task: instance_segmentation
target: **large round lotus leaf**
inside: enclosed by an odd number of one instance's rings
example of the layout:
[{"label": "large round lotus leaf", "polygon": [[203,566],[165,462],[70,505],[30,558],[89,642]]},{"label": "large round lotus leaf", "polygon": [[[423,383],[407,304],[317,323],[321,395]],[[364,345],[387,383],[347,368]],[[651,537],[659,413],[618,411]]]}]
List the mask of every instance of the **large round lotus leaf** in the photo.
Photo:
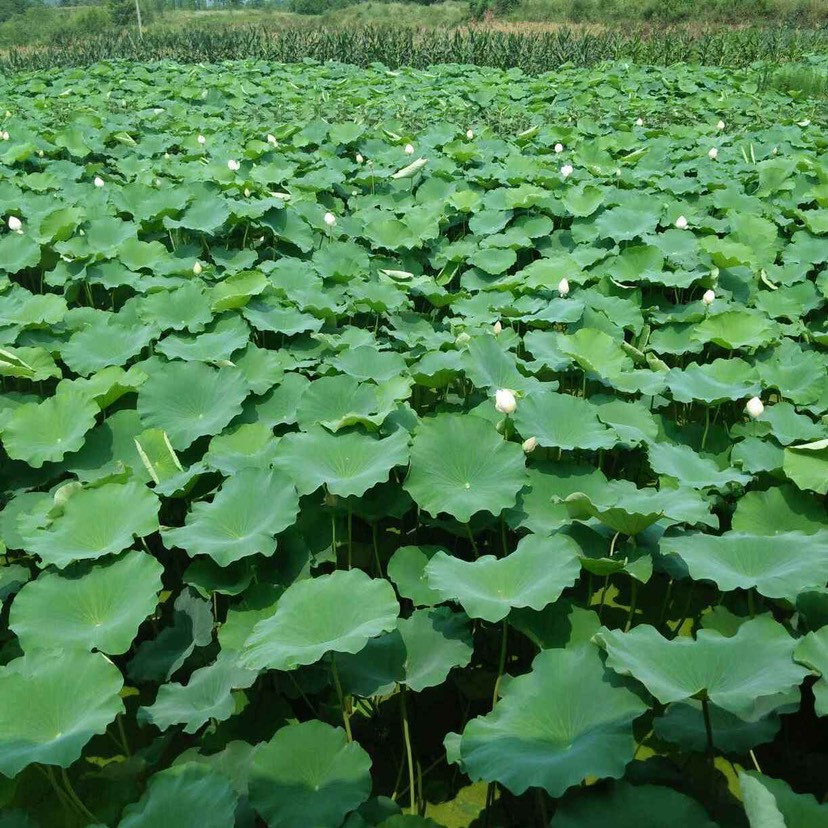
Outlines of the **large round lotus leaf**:
[{"label": "large round lotus leaf", "polygon": [[170,334],[157,344],[156,351],[171,360],[180,360],[190,362],[212,362],[220,360],[230,360],[234,353],[246,347],[248,343],[250,332],[248,327],[237,315],[220,319],[208,326],[206,330],[197,334]]},{"label": "large round lotus leaf", "polygon": [[701,629],[696,638],[680,637],[670,640],[663,638],[654,627],[647,625],[637,627],[628,632],[603,629],[594,638],[607,652],[607,666],[619,673],[635,677],[663,704],[691,699],[705,693],[712,703],[736,715],[749,716],[757,699],[781,693],[800,684],[807,673],[806,669],[792,660],[796,644],[784,627],[768,616],[761,616],[743,624],[735,635],[727,637],[716,631]]},{"label": "large round lotus leaf", "polygon": [[468,345],[462,359],[462,365],[469,380],[478,388],[491,389],[506,388],[521,391],[530,386],[530,380],[517,369],[515,356],[503,348],[492,335],[475,337]]},{"label": "large round lotus leaf", "polygon": [[716,487],[721,488],[733,483],[748,484],[752,478],[732,468],[722,470],[713,459],[700,455],[688,446],[663,443],[653,443],[648,446],[648,454],[650,466],[656,474],[675,478],[683,485],[694,488]]},{"label": "large round lotus leaf", "polygon": [[236,663],[236,653],[223,652],[215,663],[194,671],[186,685],[175,683],[160,686],[154,705],[142,708],[138,715],[164,731],[175,725],[182,724],[186,733],[196,733],[208,720],[225,721],[235,712],[235,704],[232,695],[233,690],[251,687],[258,673],[239,667]]},{"label": "large round lotus leaf", "polygon": [[463,613],[455,613],[446,607],[416,610],[410,617],[399,621],[398,628],[405,648],[405,684],[416,692],[443,683],[452,668],[466,666],[472,658],[473,646],[468,617]]},{"label": "large round lotus leaf", "polygon": [[385,439],[379,439],[358,431],[334,433],[319,427],[311,427],[308,431],[288,434],[280,442],[274,464],[293,479],[301,495],[306,495],[325,485],[330,493],[341,496],[360,496],[373,486],[387,480],[392,467],[405,465],[408,461],[408,434],[401,428]]},{"label": "large round lotus leaf", "polygon": [[826,433],[826,429],[818,425],[810,418],[802,414],[797,413],[793,405],[786,402],[779,402],[771,406],[768,406],[760,417],[759,422],[769,424],[774,438],[783,446],[787,446],[791,444],[817,440],[824,437]]},{"label": "large round lotus leaf", "polygon": [[666,382],[674,400],[684,403],[699,401],[717,405],[729,400],[739,400],[758,394],[761,388],[758,376],[750,364],[741,359],[718,359],[706,364],[691,363],[684,369],[671,369],[667,377]]},{"label": "large round lotus leaf", "polygon": [[[755,719],[744,719],[710,704],[709,711],[714,746],[721,752],[742,755],[758,745],[773,741],[780,728],[780,716],[773,712]],[[701,702],[694,699],[669,705],[664,714],[655,720],[653,727],[658,738],[678,745],[684,750],[702,753],[707,749],[707,733]],[[798,689],[796,694],[798,706]],[[779,697],[772,697],[776,701]]]},{"label": "large round lotus leaf", "polygon": [[144,794],[140,800],[126,808],[117,828],[184,828],[189,825],[201,828],[232,828],[235,824],[235,812],[238,796],[227,778],[201,763],[190,762],[171,767],[153,775]]},{"label": "large round lotus leaf", "polygon": [[663,539],[660,546],[662,553],[679,557],[686,565],[691,577],[695,580],[704,579],[714,581],[722,591],[754,588],[766,597],[786,599],[794,603],[798,594],[804,591],[824,586],[828,577],[828,529],[811,535],[800,532],[788,532],[767,536],[730,532],[720,536],[701,534],[688,534]]},{"label": "large round lotus leaf", "polygon": [[615,398],[599,397],[593,400],[596,405],[595,412],[601,422],[613,429],[623,442],[633,445],[641,443],[650,443],[658,439],[659,427],[652,413],[638,402],[630,402]]},{"label": "large round lotus leaf", "polygon": [[94,735],[101,734],[124,708],[119,694],[123,686],[123,679],[117,667],[103,655],[74,650],[38,650],[16,659],[0,669],[0,773],[12,778],[31,763],[67,767],[80,757],[82,749]]},{"label": "large round lotus leaf", "polygon": [[46,528],[38,530],[26,538],[28,551],[39,555],[45,564],[63,568],[76,561],[96,559],[105,555],[118,553],[132,545],[134,538],[149,535],[158,529],[158,499],[148,488],[137,482],[108,483],[96,488],[81,489],[70,496],[61,513]]},{"label": "large round lotus leaf", "polygon": [[539,610],[558,599],[563,591],[574,584],[580,573],[577,544],[570,538],[563,535],[544,536],[530,535],[520,541],[515,551],[501,559],[487,554],[471,563],[439,551],[431,560],[426,568],[429,587],[440,595],[442,600],[457,600],[471,617],[496,622],[506,617],[512,608],[527,607]]},{"label": "large round lotus leaf", "polygon": [[358,380],[369,380],[379,383],[389,380],[406,372],[406,363],[401,355],[393,351],[382,351],[373,346],[365,345],[343,351],[331,360],[331,364],[338,370]]},{"label": "large round lotus leaf", "polygon": [[619,340],[600,330],[585,326],[571,335],[558,337],[558,349],[575,361],[584,371],[593,372],[603,377],[611,378],[620,373],[632,370],[634,362],[622,347]]},{"label": "large round lotus leaf", "polygon": [[712,343],[729,350],[743,349],[753,350],[771,343],[778,334],[777,326],[760,312],[744,308],[739,308],[708,317],[694,327],[690,336],[691,340],[702,343]]},{"label": "large round lotus leaf", "polygon": [[357,653],[371,638],[396,628],[399,608],[393,588],[387,581],[371,578],[359,569],[345,570],[294,583],[282,595],[272,616],[257,623],[245,644],[241,662],[247,668],[289,670],[319,661],[327,652]]},{"label": "large round lotus leaf", "polygon": [[598,418],[596,406],[583,398],[552,392],[532,394],[520,402],[514,416],[517,429],[525,439],[535,437],[541,446],[559,448],[564,450],[583,449],[593,450],[610,448],[618,442],[618,435]]},{"label": "large round lotus leaf", "polygon": [[142,297],[137,313],[142,320],[161,331],[170,329],[195,331],[203,328],[212,318],[209,301],[203,289],[203,283],[194,280],[172,290],[163,290],[148,294]]},{"label": "large round lotus leaf", "polygon": [[648,709],[636,694],[612,681],[596,648],[588,644],[569,649],[544,650],[534,660],[531,672],[510,681],[492,712],[468,722],[460,742],[460,755],[464,771],[474,780],[497,781],[517,795],[532,787],[541,787],[554,797],[559,797],[569,788],[582,782],[586,777],[619,778],[632,758],[635,745],[632,733],[632,721]]},{"label": "large round lotus leaf", "polygon": [[367,800],[370,795],[372,784],[370,772],[372,762],[368,754],[355,742],[348,742],[344,730],[316,720],[284,727],[267,743],[259,746],[250,769],[249,792],[250,803],[271,828],[296,828],[300,826],[313,826],[317,828],[338,828],[347,814]]},{"label": "large round lotus leaf", "polygon": [[96,649],[114,656],[127,652],[142,621],[155,610],[162,584],[163,567],[152,557],[142,552],[130,551],[120,558],[92,566],[84,565],[63,574],[44,573],[21,590],[12,606],[9,625],[16,634],[24,651],[50,647]]},{"label": "large round lotus leaf", "polygon": [[152,373],[138,393],[138,411],[145,426],[159,428],[165,431],[175,450],[184,450],[200,437],[219,433],[242,409],[242,403],[249,392],[241,372],[234,368],[213,368],[203,363],[188,363],[175,361]]},{"label": "large round lotus leaf", "polygon": [[405,676],[406,647],[398,630],[393,630],[368,641],[357,654],[341,653],[336,656],[336,662],[344,692],[361,697],[384,696],[392,693],[398,683],[404,682]]},{"label": "large round lotus leaf", "polygon": [[801,489],[814,491],[819,494],[828,494],[828,439],[784,448],[783,465],[784,474]]},{"label": "large round lotus leaf", "polygon": [[93,323],[73,334],[61,351],[61,358],[75,373],[86,376],[108,366],[121,366],[137,355],[153,339],[153,331],[151,327],[131,324],[122,321],[117,314],[101,314]]},{"label": "large round lotus leaf", "polygon": [[828,716],[828,626],[825,626],[815,632],[810,632],[801,640],[796,649],[795,654],[796,660],[820,674],[820,678],[813,686],[816,713],[820,716]]},{"label": "large round lotus leaf", "polygon": [[823,506],[816,497],[788,485],[779,485],[764,491],[750,491],[737,501],[731,523],[732,531],[757,535],[777,535],[782,533],[797,532],[812,534],[828,528],[828,517]]},{"label": "large round lotus leaf", "polygon": [[7,453],[12,459],[21,460],[35,468],[40,468],[46,462],[60,461],[66,453],[79,450],[83,445],[85,435],[95,424],[95,418],[100,408],[91,396],[75,390],[68,389],[61,391],[39,403],[27,402],[17,408],[2,427],[2,440]]},{"label": "large round lotus leaf", "polygon": [[164,530],[163,537],[166,545],[182,548],[192,555],[208,555],[220,565],[225,566],[250,555],[272,555],[276,548],[275,536],[295,522],[299,509],[299,497],[291,481],[282,472],[262,469],[243,469],[225,482],[211,502],[202,501],[195,503],[183,526]]},{"label": "large round lotus leaf", "polygon": [[382,406],[377,394],[377,388],[374,384],[362,383],[346,374],[331,377],[323,377],[312,382],[302,396],[297,407],[296,418],[301,427],[307,429],[315,425],[320,425],[333,432],[350,425],[361,424],[372,426],[380,425],[391,409]]},{"label": "large round lotus leaf", "polygon": [[667,787],[651,785],[632,785],[622,782],[612,785],[609,789],[593,788],[564,799],[556,810],[553,822],[554,828],[656,828],[672,825],[683,828],[717,828],[699,802],[686,795]]},{"label": "large round lotus leaf", "polygon": [[786,781],[769,777],[754,771],[739,772],[739,779],[744,805],[751,828],[822,828],[828,819],[828,803],[821,803],[811,794],[795,793]]},{"label": "large round lotus leaf", "polygon": [[497,515],[504,509],[514,505],[517,494],[526,482],[525,459],[519,445],[504,441],[490,422],[472,415],[440,414],[421,423],[416,432],[411,451],[411,468],[404,487],[420,507],[431,515],[446,513],[465,523],[477,512],[484,511]]},{"label": "large round lotus leaf", "polygon": [[426,571],[427,564],[441,548],[436,546],[405,546],[397,549],[389,560],[387,567],[388,576],[395,585],[400,595],[412,601],[415,606],[430,606],[441,603],[442,599],[439,593],[429,587]]}]

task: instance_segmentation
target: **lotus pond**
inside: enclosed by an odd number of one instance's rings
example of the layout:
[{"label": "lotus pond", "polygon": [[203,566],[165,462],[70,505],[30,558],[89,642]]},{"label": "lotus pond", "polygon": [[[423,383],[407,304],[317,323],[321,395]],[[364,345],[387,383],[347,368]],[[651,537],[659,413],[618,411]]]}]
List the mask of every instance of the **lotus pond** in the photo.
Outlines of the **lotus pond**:
[{"label": "lotus pond", "polygon": [[828,486],[828,173],[825,111],[810,99],[760,91],[756,72],[611,65],[544,76],[451,66],[426,71],[251,63],[201,66],[115,64],[1,79],[0,375],[3,379],[0,473],[0,826],[416,828],[469,826],[811,828],[828,825],[828,522],[824,505]]}]

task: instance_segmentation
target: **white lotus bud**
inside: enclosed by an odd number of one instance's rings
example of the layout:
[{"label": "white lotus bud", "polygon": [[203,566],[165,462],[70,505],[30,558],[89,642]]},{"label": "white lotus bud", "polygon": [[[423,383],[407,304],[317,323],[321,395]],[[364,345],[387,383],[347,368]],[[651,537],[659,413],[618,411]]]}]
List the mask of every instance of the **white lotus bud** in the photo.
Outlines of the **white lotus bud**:
[{"label": "white lotus bud", "polygon": [[197,259],[193,265],[192,270],[195,276],[199,276],[203,271],[203,267]]},{"label": "white lotus bud", "polygon": [[405,154],[410,155],[414,153],[414,148],[412,144],[409,143],[405,145],[404,150]]},{"label": "white lotus bud", "polygon": [[268,144],[269,144],[274,147],[278,147],[278,142],[274,135],[270,134],[268,134],[266,138]]},{"label": "white lotus bud", "polygon": [[561,297],[567,297],[570,291],[570,286],[568,281],[566,278],[562,278],[558,285],[558,292]]},{"label": "white lotus bud", "polygon": [[22,224],[21,220],[17,217],[12,215],[8,218],[7,223],[8,227],[11,231],[19,233],[22,232]]},{"label": "white lotus bud", "polygon": [[572,165],[566,164],[561,167],[560,172],[564,179],[565,179],[571,175],[574,169]]},{"label": "white lotus bud", "polygon": [[334,214],[330,212],[325,212],[323,219],[325,223],[328,227],[333,227],[336,223],[336,218]]},{"label": "white lotus bud", "polygon": [[711,147],[708,152],[708,156],[711,160],[715,160],[717,158],[718,154],[718,149],[715,147]]},{"label": "white lotus bud", "polygon": [[240,168],[240,162],[234,159],[230,159],[227,163],[227,167],[232,171],[237,172]]},{"label": "white lotus bud", "polygon": [[97,176],[96,175],[93,182],[95,187],[100,188],[104,187],[105,183],[103,179]]},{"label": "white lotus bud", "polygon": [[499,336],[502,331],[502,325],[500,321],[499,320],[494,323],[493,328],[493,332],[495,336]]},{"label": "white lotus bud", "polygon": [[560,143],[556,143],[554,147],[554,152],[557,154],[563,152],[564,148],[562,144]]},{"label": "white lotus bud", "polygon": [[514,392],[508,389],[497,389],[495,397],[495,407],[498,412],[508,415],[513,413],[516,409],[517,403]]},{"label": "white lotus bud", "polygon": [[538,445],[538,441],[536,437],[532,436],[524,441],[522,444],[522,448],[525,453],[528,454],[532,452],[536,449]]},{"label": "white lotus bud", "polygon": [[716,126],[716,130],[721,131],[725,129],[725,123],[723,120],[719,120]]},{"label": "white lotus bud", "polygon": [[171,156],[170,155],[170,154],[165,152],[164,154],[164,158],[165,160],[169,160]]},{"label": "white lotus bud", "polygon": [[474,137],[474,133],[472,129],[468,129],[466,132],[466,136],[468,140],[472,140]]},{"label": "white lotus bud", "polygon": [[357,164],[361,164],[364,162],[364,158],[360,153],[356,153],[355,160]]},{"label": "white lotus bud", "polygon": [[675,227],[682,230],[688,228],[688,221],[685,216],[681,215],[675,220]]},{"label": "white lotus bud", "polygon": [[761,416],[764,410],[764,406],[760,398],[754,395],[747,403],[745,409],[747,413],[752,419],[756,419]]},{"label": "white lotus bud", "polygon": [[709,289],[703,294],[702,301],[705,305],[710,306],[714,302],[716,297],[715,292],[711,289]]},{"label": "white lotus bud", "polygon": [[10,135],[7,131],[4,131],[0,132],[0,137],[3,141],[7,141],[10,139]]},{"label": "white lotus bud", "polygon": [[249,189],[250,188],[245,188],[243,192],[245,198],[249,198],[251,193]]},{"label": "white lotus bud", "polygon": [[459,346],[465,345],[471,340],[471,336],[467,332],[462,332],[455,338],[455,344]]},{"label": "white lotus bud", "polygon": [[640,117],[638,117],[635,122],[635,126],[642,127],[644,124],[644,120]]},{"label": "white lotus bud", "polygon": [[200,134],[197,136],[197,140],[198,144],[202,145],[202,146],[206,144],[206,138],[204,135]]}]

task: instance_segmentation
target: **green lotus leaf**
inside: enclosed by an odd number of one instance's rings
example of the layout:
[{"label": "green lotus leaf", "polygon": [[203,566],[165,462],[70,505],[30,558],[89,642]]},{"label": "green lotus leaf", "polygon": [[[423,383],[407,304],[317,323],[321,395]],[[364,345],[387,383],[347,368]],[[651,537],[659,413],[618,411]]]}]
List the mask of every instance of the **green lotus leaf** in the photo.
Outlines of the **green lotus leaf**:
[{"label": "green lotus leaf", "polygon": [[40,294],[34,294],[20,287],[14,287],[9,291],[5,292],[0,300],[0,327],[13,326],[29,327],[34,326],[48,326],[60,324],[67,312],[67,303],[64,297],[50,293]]},{"label": "green lotus leaf", "polygon": [[659,433],[659,427],[653,415],[645,408],[636,402],[629,402],[619,399],[601,397],[591,400],[596,406],[595,411],[600,421],[612,429],[619,437],[623,441],[631,445],[643,443],[648,444],[656,441]]},{"label": "green lotus leaf", "polygon": [[826,365],[819,355],[813,351],[804,351],[796,341],[786,338],[773,350],[757,359],[756,367],[764,387],[778,389],[783,397],[800,406],[808,405],[818,400],[825,386],[826,376]]},{"label": "green lotus leaf", "polygon": [[232,828],[235,823],[235,810],[238,797],[227,778],[201,763],[190,762],[168,768],[153,775],[143,796],[138,802],[127,807],[117,828],[170,828],[174,826],[197,825],[201,828]]},{"label": "green lotus leaf", "polygon": [[191,555],[207,555],[223,567],[250,555],[272,555],[276,548],[275,536],[294,523],[299,511],[299,497],[291,481],[279,471],[251,468],[242,470],[226,481],[211,502],[202,501],[194,504],[183,526],[165,529],[162,533],[165,544],[186,550]]},{"label": "green lotus leaf", "polygon": [[531,387],[531,381],[517,370],[515,357],[501,347],[493,336],[479,336],[471,340],[462,358],[464,371],[475,387],[493,390],[504,388],[520,391]]},{"label": "green lotus leaf", "polygon": [[577,543],[562,534],[549,537],[530,535],[522,539],[514,552],[500,559],[488,554],[470,563],[438,551],[425,568],[429,587],[445,600],[454,600],[460,603],[471,617],[496,622],[506,617],[512,608],[527,607],[539,610],[558,599],[563,591],[574,584],[580,573]]},{"label": "green lotus leaf", "polygon": [[597,789],[564,799],[556,811],[554,819],[555,828],[604,828],[611,825],[615,828],[659,828],[671,824],[685,828],[717,828],[700,803],[690,797],[671,788],[647,784],[637,785],[621,782],[612,785],[609,789]]},{"label": "green lotus leaf", "polygon": [[217,320],[203,331],[197,334],[170,334],[157,343],[156,351],[171,360],[178,360],[194,362],[217,362],[221,360],[231,360],[233,354],[247,346],[250,333],[248,326],[237,316],[229,316]]},{"label": "green lotus leaf", "polygon": [[79,450],[83,445],[85,435],[94,426],[99,407],[91,396],[75,390],[59,390],[56,394],[39,403],[31,402],[20,405],[9,418],[2,429],[2,440],[9,457],[23,461],[35,468],[41,468],[45,462],[60,461],[67,453]]},{"label": "green lotus leaf", "polygon": [[605,195],[604,190],[598,186],[587,184],[574,188],[568,188],[564,194],[562,201],[568,212],[579,217],[586,217],[594,213],[604,201]]},{"label": "green lotus leaf", "polygon": [[273,436],[272,430],[264,424],[258,423],[244,423],[228,431],[214,437],[210,442],[208,451],[203,460],[210,467],[228,476],[232,475],[244,469],[264,467],[271,464],[277,454],[279,443]]},{"label": "green lotus leaf", "polygon": [[639,210],[630,206],[618,206],[602,212],[597,218],[594,224],[596,230],[602,238],[611,238],[617,242],[645,236],[653,232],[658,222],[658,213],[654,211]]},{"label": "green lotus leaf", "polygon": [[142,552],[131,551],[119,558],[92,566],[80,566],[60,574],[44,573],[23,588],[14,601],[8,625],[16,634],[24,651],[52,647],[95,649],[111,655],[120,655],[128,650],[140,625],[155,609],[162,586],[161,577],[164,568],[152,557]]},{"label": "green lotus leaf", "polygon": [[470,663],[473,653],[473,646],[468,617],[463,613],[456,613],[445,607],[416,610],[410,617],[399,621],[398,630],[403,642],[405,654],[404,671],[404,683],[416,692],[442,684],[453,667],[464,667]]},{"label": "green lotus leaf", "polygon": [[331,360],[331,364],[338,370],[345,374],[362,381],[371,380],[377,383],[383,382],[406,373],[406,363],[401,355],[392,351],[382,351],[373,346],[365,345],[343,351]]},{"label": "green lotus leaf", "polygon": [[87,376],[105,367],[112,366],[123,366],[146,346],[153,337],[153,331],[151,327],[131,324],[121,321],[118,314],[101,314],[93,323],[73,334],[61,351],[61,357],[64,363],[77,374]]},{"label": "green lotus leaf", "polygon": [[[143,466],[151,480],[158,486],[166,483],[176,478],[184,471],[176,453],[170,444],[166,432],[160,429],[144,429],[132,439]],[[133,469],[133,476],[140,476],[140,470]],[[136,421],[140,423],[137,412],[131,412],[135,417]],[[109,418],[110,423],[114,418]]]},{"label": "green lotus leaf", "polygon": [[620,778],[633,756],[635,746],[631,722],[648,709],[636,694],[612,681],[596,648],[586,644],[570,649],[543,650],[533,661],[531,673],[511,679],[491,714],[471,720],[463,732],[460,742],[460,754],[463,770],[474,780],[497,781],[518,796],[532,786],[542,788],[553,797],[559,797],[569,788],[580,783],[587,777]]},{"label": "green lotus leaf", "polygon": [[674,478],[683,485],[700,489],[710,487],[722,488],[734,483],[744,485],[750,482],[751,477],[731,468],[722,470],[713,459],[701,455],[688,446],[663,443],[653,443],[648,446],[648,456],[651,468],[658,474]]},{"label": "green lotus leaf", "polygon": [[384,408],[378,397],[376,386],[361,382],[345,374],[331,377],[324,377],[311,383],[299,401],[296,413],[296,420],[302,428],[307,429],[318,424],[333,432],[350,425],[361,424],[369,426],[379,426],[391,410],[391,406]]},{"label": "green lotus leaf", "polygon": [[738,716],[749,716],[756,700],[784,692],[801,684],[806,669],[792,660],[796,644],[782,625],[765,615],[743,623],[735,635],[728,637],[714,630],[700,629],[695,639],[684,637],[667,640],[650,625],[637,626],[629,632],[601,629],[593,639],[607,651],[607,666],[618,673],[635,677],[663,704],[687,700],[704,694],[715,705]]},{"label": "green lotus leaf", "polygon": [[697,533],[665,538],[661,541],[660,550],[667,555],[674,555],[683,561],[693,579],[712,580],[723,591],[754,588],[765,597],[787,600],[795,604],[798,593],[823,586],[828,578],[828,529],[812,534],[797,532],[785,532],[768,536],[731,532],[718,536]]},{"label": "green lotus leaf", "polygon": [[76,650],[38,650],[11,661],[0,669],[0,773],[11,778],[32,763],[67,767],[77,760],[87,742],[96,734],[101,734],[124,708],[119,694],[123,686],[122,674],[104,655]]},{"label": "green lotus leaf", "polygon": [[195,281],[186,283],[172,290],[160,290],[144,296],[138,309],[138,315],[145,323],[154,326],[158,331],[175,330],[186,330],[194,332],[202,329],[212,318],[209,300],[201,284]]},{"label": "green lotus leaf", "polygon": [[[250,669],[267,669],[290,670],[300,666],[317,662],[328,652],[356,653],[372,638],[397,627],[399,607],[393,588],[386,580],[372,579],[360,570],[342,570],[295,583],[286,590],[279,600],[274,615],[257,623],[245,644],[240,663]],[[309,615],[307,611],[309,605],[317,610]]]},{"label": "green lotus leaf", "polygon": [[242,403],[248,392],[243,376],[234,368],[215,369],[200,363],[187,363],[175,361],[164,366],[162,370],[152,374],[140,390],[138,396],[138,410],[144,426],[158,428],[165,431],[173,448],[180,451],[187,448],[201,436],[218,434],[242,409]]},{"label": "green lotus leaf", "polygon": [[473,415],[441,414],[421,422],[416,431],[411,451],[411,468],[404,487],[421,508],[434,516],[444,511],[462,522],[468,522],[473,514],[482,511],[498,514],[504,509],[514,505],[516,496],[526,481],[525,460],[519,446],[503,440],[491,423]]},{"label": "green lotus leaf", "polygon": [[819,494],[828,494],[828,439],[810,443],[786,447],[783,456],[783,468],[785,475],[801,489],[814,491]]},{"label": "green lotus leaf", "polygon": [[158,498],[143,485],[136,482],[108,483],[96,488],[83,488],[72,494],[63,507],[63,511],[46,526],[39,528],[26,538],[27,550],[40,556],[44,563],[62,569],[76,561],[97,559],[105,555],[116,554],[131,546],[135,537],[145,537],[158,529]]},{"label": "green lotus leaf", "polygon": [[397,684],[403,682],[405,678],[406,649],[399,631],[394,630],[369,640],[360,651],[354,654],[341,653],[336,656],[336,662],[344,692],[364,698],[375,696],[384,696],[393,693]]},{"label": "green lotus leaf", "polygon": [[685,369],[671,369],[667,377],[666,382],[674,400],[685,403],[696,401],[702,401],[712,405],[718,405],[729,400],[736,400],[750,397],[760,393],[761,385],[756,370],[748,363],[741,359],[717,359],[710,363],[700,365],[692,361]]},{"label": "green lotus leaf", "polygon": [[771,343],[779,336],[777,326],[761,313],[744,308],[740,308],[709,316],[695,326],[691,334],[691,340],[702,343],[713,343],[728,350],[746,349],[753,350]]},{"label": "green lotus leaf", "polygon": [[301,495],[310,494],[324,485],[330,493],[345,497],[362,495],[372,486],[387,480],[392,469],[408,462],[408,433],[401,429],[384,439],[378,439],[357,431],[332,433],[320,427],[312,427],[307,431],[286,435],[279,444],[274,465],[294,480]]},{"label": "green lotus leaf", "polygon": [[663,517],[660,493],[654,489],[642,490],[637,494],[611,504],[599,500],[597,504],[589,495],[578,491],[566,497],[565,502],[569,515],[574,519],[596,518],[617,533],[632,537],[642,532]]},{"label": "green lotus leaf", "polygon": [[828,627],[823,627],[815,632],[810,632],[803,637],[796,649],[794,655],[796,660],[820,674],[820,678],[813,686],[813,691],[815,703],[815,712],[820,716],[828,716]]},{"label": "green lotus leaf", "polygon": [[768,423],[771,427],[771,432],[777,441],[784,446],[790,445],[791,443],[817,440],[825,436],[825,429],[814,423],[809,417],[796,413],[794,406],[786,402],[780,402],[766,408],[758,421]]},{"label": "green lotus leaf", "polygon": [[299,373],[287,373],[280,384],[264,394],[260,400],[249,398],[245,403],[242,418],[245,422],[258,422],[270,428],[283,424],[291,424],[296,422],[298,407],[302,397],[310,385],[309,380]]},{"label": "green lotus leaf", "polygon": [[293,828],[312,825],[318,828],[338,828],[347,814],[369,799],[371,788],[371,759],[358,743],[348,742],[345,731],[315,720],[281,727],[270,741],[258,747],[250,769],[249,794],[251,805],[261,816],[270,828]]},{"label": "green lotus leaf", "polygon": [[602,377],[612,378],[618,374],[632,370],[634,366],[633,361],[621,345],[619,339],[595,328],[584,327],[572,334],[558,337],[558,347],[560,351],[578,364],[584,371],[593,372]]},{"label": "green lotus leaf", "polygon": [[534,436],[541,446],[572,450],[577,448],[593,450],[610,448],[618,442],[618,435],[599,419],[596,406],[583,398],[552,392],[532,394],[520,401],[514,417],[516,426],[521,436],[527,439]]},{"label": "green lotus leaf", "polygon": [[6,273],[13,274],[17,273],[24,269],[36,267],[41,259],[41,247],[31,236],[12,233],[4,236],[0,240],[0,259],[3,263],[3,269]]},{"label": "green lotus leaf", "polygon": [[750,491],[738,500],[731,521],[732,531],[757,535],[777,535],[781,533],[798,532],[812,534],[828,529],[828,519],[822,506],[814,496],[800,491],[789,485],[782,485],[763,491]]},{"label": "green lotus leaf", "polygon": [[828,817],[828,804],[820,804],[813,795],[795,793],[785,780],[772,778],[753,771],[739,772],[739,781],[745,808],[751,828],[820,828]]},{"label": "green lotus leaf", "polygon": [[179,724],[184,725],[184,733],[195,733],[210,720],[223,721],[235,713],[235,704],[232,695],[233,690],[249,688],[258,676],[257,672],[239,667],[236,663],[236,653],[222,652],[216,662],[193,672],[186,685],[176,683],[161,685],[153,705],[141,708],[138,717],[153,724],[162,731]]},{"label": "green lotus leaf", "polygon": [[50,378],[58,378],[62,377],[62,372],[47,349],[38,347],[19,347],[15,348],[0,348],[0,376],[25,378],[34,382],[41,382]]},{"label": "green lotus leaf", "polygon": [[441,603],[442,599],[439,593],[429,587],[426,569],[428,563],[441,548],[437,546],[405,546],[397,549],[388,562],[387,569],[388,577],[395,585],[400,596],[411,600],[415,606],[431,606]]}]

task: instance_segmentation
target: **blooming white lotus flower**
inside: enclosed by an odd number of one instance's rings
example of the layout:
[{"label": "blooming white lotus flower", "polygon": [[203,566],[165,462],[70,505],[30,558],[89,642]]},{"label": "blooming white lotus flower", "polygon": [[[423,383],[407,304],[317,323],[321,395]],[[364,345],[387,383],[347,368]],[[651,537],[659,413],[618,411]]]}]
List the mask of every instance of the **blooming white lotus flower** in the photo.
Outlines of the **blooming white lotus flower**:
[{"label": "blooming white lotus flower", "polygon": [[716,297],[715,292],[711,289],[709,289],[703,294],[702,301],[706,306],[710,306],[714,302]]},{"label": "blooming white lotus flower", "polygon": [[468,129],[466,132],[466,136],[468,140],[472,140],[474,137],[474,133],[472,129]]},{"label": "blooming white lotus flower", "polygon": [[640,117],[638,117],[635,122],[636,126],[641,127],[644,125],[644,120]]},{"label": "blooming white lotus flower", "polygon": [[536,449],[538,445],[538,441],[536,437],[532,436],[524,441],[522,444],[522,448],[525,453],[528,454],[532,452]]},{"label": "blooming white lotus flower", "polygon": [[725,123],[723,120],[719,120],[716,126],[716,130],[721,131],[725,129]]},{"label": "blooming white lotus flower", "polygon": [[334,214],[330,212],[325,212],[323,219],[325,223],[329,228],[335,225],[337,220]]},{"label": "blooming white lotus flower", "polygon": [[22,231],[22,221],[17,217],[12,215],[8,218],[7,223],[9,230],[14,232],[21,233]]},{"label": "blooming white lotus flower", "polygon": [[764,406],[760,398],[754,395],[747,403],[745,409],[748,415],[753,419],[757,419],[764,412]]},{"label": "blooming white lotus flower", "polygon": [[192,268],[194,275],[199,276],[203,271],[203,267],[200,262],[196,260]]},{"label": "blooming white lotus flower", "polygon": [[275,147],[278,146],[278,142],[274,135],[270,134],[268,134],[266,138],[268,144],[269,144]]},{"label": "blooming white lotus flower", "polygon": [[235,172],[240,169],[240,161],[233,159],[227,160],[227,166],[230,170]]},{"label": "blooming white lotus flower", "polygon": [[574,169],[572,165],[566,164],[561,167],[560,172],[564,179],[569,177],[572,173]]},{"label": "blooming white lotus flower", "polygon": [[414,153],[414,148],[412,144],[409,143],[405,145],[404,150],[405,154],[410,155]]},{"label": "blooming white lotus flower", "polygon": [[711,147],[708,152],[708,156],[711,160],[715,160],[717,158],[718,154],[718,149],[715,147]]},{"label": "blooming white lotus flower", "polygon": [[499,336],[502,331],[502,325],[500,321],[499,320],[494,323],[493,328],[493,332],[495,336]]},{"label": "blooming white lotus flower", "polygon": [[104,187],[105,186],[105,182],[104,181],[101,177],[97,176],[96,175],[93,182],[95,187],[100,188]]},{"label": "blooming white lotus flower", "polygon": [[564,149],[563,144],[559,143],[556,143],[554,147],[554,152],[557,154],[562,153]]},{"label": "blooming white lotus flower", "polygon": [[364,162],[364,158],[360,153],[356,153],[355,160],[357,164],[361,164]]},{"label": "blooming white lotus flower", "polygon": [[561,297],[565,297],[569,294],[570,290],[568,279],[562,278],[558,285],[558,292]]},{"label": "blooming white lotus flower", "polygon": [[197,142],[202,146],[206,144],[206,138],[204,135],[200,134],[197,137]]},{"label": "blooming white lotus flower", "polygon": [[509,389],[497,389],[495,396],[495,407],[498,412],[508,415],[513,413],[516,409],[517,403],[515,395],[513,391]]},{"label": "blooming white lotus flower", "polygon": [[675,227],[682,230],[688,228],[688,221],[685,216],[681,215],[675,220]]}]

